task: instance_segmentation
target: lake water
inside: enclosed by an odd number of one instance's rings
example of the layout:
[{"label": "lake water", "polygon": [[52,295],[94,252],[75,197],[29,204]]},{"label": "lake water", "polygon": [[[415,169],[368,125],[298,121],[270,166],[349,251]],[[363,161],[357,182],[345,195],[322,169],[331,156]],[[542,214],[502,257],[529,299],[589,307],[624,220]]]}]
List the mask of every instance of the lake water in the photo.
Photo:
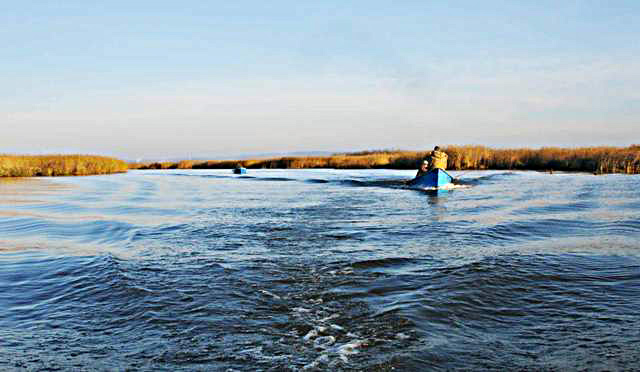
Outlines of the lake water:
[{"label": "lake water", "polygon": [[438,193],[406,189],[403,183],[414,171],[250,170],[246,177],[232,175],[230,170],[175,170],[167,171],[134,171],[121,175],[0,181],[0,370],[326,370],[449,370],[453,369],[640,370],[640,177],[619,175],[549,174],[533,172],[451,172],[463,179],[465,187]]}]

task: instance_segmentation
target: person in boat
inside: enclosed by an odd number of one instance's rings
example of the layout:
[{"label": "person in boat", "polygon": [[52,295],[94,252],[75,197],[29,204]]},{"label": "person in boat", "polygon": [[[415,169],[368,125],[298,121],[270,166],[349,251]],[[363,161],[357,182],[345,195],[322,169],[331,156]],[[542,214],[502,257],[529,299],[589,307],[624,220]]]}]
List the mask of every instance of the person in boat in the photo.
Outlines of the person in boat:
[{"label": "person in boat", "polygon": [[433,151],[429,154],[429,164],[430,162],[429,170],[438,168],[446,171],[447,165],[448,156],[445,152],[441,151],[439,146],[435,146]]},{"label": "person in boat", "polygon": [[415,178],[419,177],[425,174],[429,171],[429,161],[426,159],[424,159],[421,164],[416,174]]}]

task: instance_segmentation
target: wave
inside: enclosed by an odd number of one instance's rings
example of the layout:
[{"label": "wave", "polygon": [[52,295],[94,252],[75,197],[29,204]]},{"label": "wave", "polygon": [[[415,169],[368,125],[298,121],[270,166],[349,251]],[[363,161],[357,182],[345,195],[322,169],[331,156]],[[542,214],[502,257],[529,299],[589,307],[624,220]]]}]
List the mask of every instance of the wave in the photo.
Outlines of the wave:
[{"label": "wave", "polygon": [[430,263],[434,261],[431,259],[421,259],[398,257],[391,257],[387,258],[378,259],[359,261],[355,262],[350,265],[353,269],[373,269],[386,268],[401,267],[407,265],[420,265]]},{"label": "wave", "polygon": [[254,177],[255,180],[262,181],[296,181],[298,180],[294,179],[283,177]]},{"label": "wave", "polygon": [[568,213],[573,213],[578,212],[585,211],[596,208],[597,204],[590,202],[571,202],[567,203],[562,203],[550,204],[542,206],[529,207],[516,210],[511,213],[518,215],[523,214],[545,214]]},{"label": "wave", "polygon": [[[409,363],[437,370],[463,369],[471,365],[492,369],[554,369],[563,366],[586,368],[590,365],[603,365],[600,353],[603,347],[612,347],[631,357],[612,357],[622,366],[631,366],[633,358],[640,356],[633,342],[637,337],[632,328],[638,321],[633,315],[640,304],[640,261],[624,257],[565,254],[567,255],[500,255],[457,266],[434,267],[414,275],[409,268],[419,263],[403,259],[389,260],[399,270],[405,265],[402,276],[393,271],[377,273],[375,277],[363,277],[336,290],[343,296],[355,296],[365,299],[376,307],[378,314],[402,314],[411,320],[418,333],[427,335],[428,340],[409,356]],[[355,278],[369,271],[369,263],[361,267],[354,265]]]},{"label": "wave", "polygon": [[471,177],[463,178],[469,172],[465,172],[455,177],[457,183],[461,185],[476,185],[488,182],[496,181],[500,181],[512,177],[519,175],[514,172],[504,172],[496,173],[477,177],[469,178]]},{"label": "wave", "polygon": [[308,179],[304,182],[311,183],[324,184],[329,183],[329,181],[325,179]]},{"label": "wave", "polygon": [[138,227],[128,223],[117,221],[105,221],[101,220],[72,223],[55,222],[48,220],[37,218],[5,218],[0,221],[0,234],[13,237],[26,236],[30,237],[37,236],[41,236],[53,239],[60,239],[64,240],[68,239],[85,243],[104,243],[109,244],[129,241]]}]

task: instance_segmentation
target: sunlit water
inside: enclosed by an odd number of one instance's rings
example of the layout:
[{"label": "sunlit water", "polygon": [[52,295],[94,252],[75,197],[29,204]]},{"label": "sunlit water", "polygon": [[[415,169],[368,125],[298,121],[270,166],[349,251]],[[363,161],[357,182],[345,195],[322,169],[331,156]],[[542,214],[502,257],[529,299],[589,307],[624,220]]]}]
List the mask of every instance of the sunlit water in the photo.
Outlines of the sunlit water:
[{"label": "sunlit water", "polygon": [[616,175],[548,174],[533,172],[451,172],[462,179],[465,187],[439,193],[406,189],[403,183],[414,171],[251,170],[246,177],[233,175],[229,170],[136,171],[121,175],[0,181],[0,370],[177,370],[398,370],[640,369],[640,177]]}]

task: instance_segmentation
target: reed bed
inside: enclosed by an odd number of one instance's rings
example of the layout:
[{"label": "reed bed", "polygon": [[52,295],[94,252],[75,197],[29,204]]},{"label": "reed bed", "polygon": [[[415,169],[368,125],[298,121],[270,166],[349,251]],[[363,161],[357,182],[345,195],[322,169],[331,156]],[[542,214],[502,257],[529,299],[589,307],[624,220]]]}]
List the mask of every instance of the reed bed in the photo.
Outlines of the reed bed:
[{"label": "reed bed", "polygon": [[106,174],[126,172],[129,169],[127,163],[118,159],[102,156],[78,155],[40,155],[32,156],[10,155],[0,155],[0,177],[21,177],[44,176],[76,176]]},{"label": "reed bed", "polygon": [[[443,149],[449,156],[447,169],[460,170],[475,170],[498,169],[505,170],[574,171],[598,173],[617,173],[640,174],[640,144],[627,147],[607,147],[561,148],[549,147],[537,149],[493,149],[483,146],[448,146]],[[323,157],[286,157],[265,159],[222,161],[213,160],[200,162],[194,161],[151,163],[136,163],[128,165],[133,169],[229,169],[240,165],[247,168],[275,168],[286,169],[315,168],[360,169],[382,168],[395,169],[416,169],[421,161],[428,155],[429,151],[376,150],[353,153],[346,153]]]},{"label": "reed bed", "polygon": [[625,148],[615,147],[598,147],[576,148],[571,149],[551,147],[536,149],[491,149],[481,146],[450,146],[445,150],[449,155],[448,166],[452,169],[503,169],[536,170],[545,171],[549,170],[590,172],[599,174],[610,173],[619,173],[636,174],[640,173],[640,146],[634,145]]}]

